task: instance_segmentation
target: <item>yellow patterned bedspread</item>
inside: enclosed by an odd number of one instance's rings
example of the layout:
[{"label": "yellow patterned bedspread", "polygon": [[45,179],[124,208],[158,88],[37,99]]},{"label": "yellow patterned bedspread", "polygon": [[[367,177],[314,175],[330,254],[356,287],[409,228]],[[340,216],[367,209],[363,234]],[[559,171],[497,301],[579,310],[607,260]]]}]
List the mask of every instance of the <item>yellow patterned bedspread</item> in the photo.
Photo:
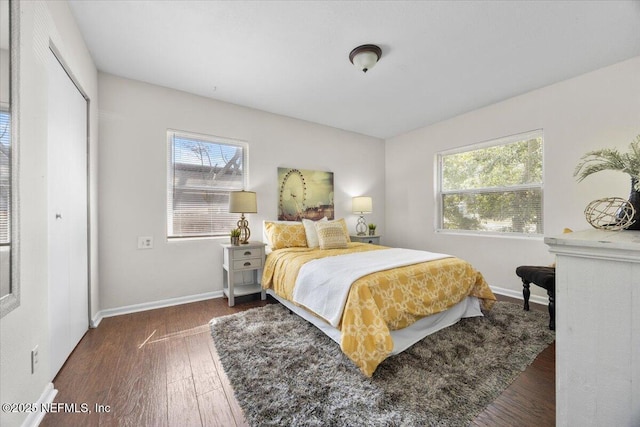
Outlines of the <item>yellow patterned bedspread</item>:
[{"label": "yellow patterned bedspread", "polygon": [[[481,274],[465,261],[452,257],[373,273],[356,280],[351,287],[339,327],[341,331],[341,349],[367,376],[371,376],[379,364],[391,353],[393,346],[390,331],[404,328],[425,316],[446,310],[469,296],[480,297],[484,310],[490,310],[496,298]],[[262,287],[272,289],[279,296],[293,302],[293,291],[299,270],[305,263],[314,259],[356,252],[385,249],[383,246],[359,243],[349,243],[349,248],[325,250],[304,248],[289,248],[277,250],[268,255],[263,272]]]}]

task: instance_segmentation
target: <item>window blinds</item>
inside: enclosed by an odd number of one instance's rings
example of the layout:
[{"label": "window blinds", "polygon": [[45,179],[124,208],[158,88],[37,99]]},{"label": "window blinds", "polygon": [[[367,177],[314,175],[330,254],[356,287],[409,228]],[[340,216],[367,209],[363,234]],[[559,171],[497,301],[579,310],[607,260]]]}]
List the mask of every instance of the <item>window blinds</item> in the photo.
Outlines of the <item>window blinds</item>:
[{"label": "window blinds", "polygon": [[10,115],[7,111],[0,111],[0,245],[6,244],[10,244],[10,223],[11,201],[11,170],[10,172],[11,158],[10,140],[11,136]]},{"label": "window blinds", "polygon": [[235,227],[240,216],[228,213],[229,192],[244,189],[246,180],[246,143],[225,140],[200,135],[194,136],[170,131],[168,135],[169,145],[168,198],[167,214],[168,218],[168,238],[228,235],[230,230]]}]

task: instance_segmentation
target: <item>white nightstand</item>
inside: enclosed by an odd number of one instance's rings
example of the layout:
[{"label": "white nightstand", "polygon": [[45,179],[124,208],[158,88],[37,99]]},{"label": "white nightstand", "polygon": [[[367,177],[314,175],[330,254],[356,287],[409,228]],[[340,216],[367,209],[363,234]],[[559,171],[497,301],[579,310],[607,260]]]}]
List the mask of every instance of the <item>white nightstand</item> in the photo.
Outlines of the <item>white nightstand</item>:
[{"label": "white nightstand", "polygon": [[228,305],[233,307],[235,297],[240,296],[258,293],[260,292],[262,301],[266,299],[266,294],[260,283],[265,259],[265,244],[261,242],[249,242],[248,244],[238,245],[222,244],[223,250],[223,292],[228,298]]},{"label": "white nightstand", "polygon": [[373,244],[380,245],[380,240],[381,236],[379,235],[372,235],[374,236],[366,235],[350,235],[350,238],[352,242],[356,242],[367,243]]}]

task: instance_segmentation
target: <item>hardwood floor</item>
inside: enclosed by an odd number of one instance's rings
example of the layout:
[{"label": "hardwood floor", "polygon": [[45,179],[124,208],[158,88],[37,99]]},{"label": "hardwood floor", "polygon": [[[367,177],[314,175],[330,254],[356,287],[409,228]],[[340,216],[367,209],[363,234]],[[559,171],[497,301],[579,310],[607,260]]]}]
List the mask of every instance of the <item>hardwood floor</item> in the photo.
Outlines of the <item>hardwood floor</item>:
[{"label": "hardwood floor", "polygon": [[[211,318],[231,314],[271,302],[249,296],[238,299],[235,307],[227,307],[227,299],[216,299],[103,319],[97,329],[89,330],[78,345],[54,380],[55,388],[59,390],[55,400],[61,404],[77,404],[44,416],[43,426],[246,426],[242,412],[235,399],[227,378],[221,367],[210,335],[208,323]],[[473,422],[473,426],[534,426],[555,426],[555,345],[552,344],[490,405]]]},{"label": "hardwood floor", "polygon": [[[516,379],[500,396],[481,413],[477,417],[471,425],[475,426],[498,427],[518,426],[523,427],[540,427],[555,426],[555,341],[541,352],[532,364],[522,373]],[[536,304],[530,304],[531,309],[547,312],[547,307]],[[498,300],[510,301],[522,305],[522,301],[497,295]]]}]

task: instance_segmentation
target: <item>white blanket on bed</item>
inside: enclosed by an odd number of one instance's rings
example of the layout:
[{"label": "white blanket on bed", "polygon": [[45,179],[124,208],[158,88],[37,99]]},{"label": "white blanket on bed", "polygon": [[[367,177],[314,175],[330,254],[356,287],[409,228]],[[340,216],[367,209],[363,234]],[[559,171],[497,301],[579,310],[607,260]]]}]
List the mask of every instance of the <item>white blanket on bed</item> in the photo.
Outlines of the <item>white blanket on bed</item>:
[{"label": "white blanket on bed", "polygon": [[336,328],[340,322],[349,291],[353,282],[362,277],[379,271],[450,257],[451,255],[399,248],[388,248],[379,250],[354,253],[317,259],[304,264],[298,274],[293,293],[293,301],[311,310]]}]

